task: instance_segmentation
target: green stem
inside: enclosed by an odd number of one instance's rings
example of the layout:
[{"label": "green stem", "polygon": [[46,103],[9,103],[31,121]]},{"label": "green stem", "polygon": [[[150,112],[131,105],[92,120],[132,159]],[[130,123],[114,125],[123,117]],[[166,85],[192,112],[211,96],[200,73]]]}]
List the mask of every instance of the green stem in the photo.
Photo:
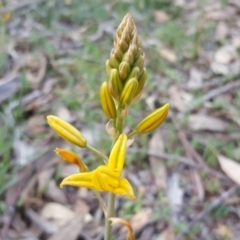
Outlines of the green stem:
[{"label": "green stem", "polygon": [[127,135],[128,140],[129,139],[130,139],[135,135],[137,134],[137,131],[135,130],[131,132]]},{"label": "green stem", "polygon": [[108,160],[107,156],[106,156],[96,149],[94,148],[89,145],[87,145],[86,148],[91,151],[104,160],[104,163],[107,164]]},{"label": "green stem", "polygon": [[[111,240],[112,230],[112,228],[111,221],[108,219],[114,216],[114,212],[115,196],[113,193],[109,192],[108,199],[107,211],[107,215],[105,223],[105,235],[104,240]],[[119,107],[117,110],[116,127],[117,131],[118,129],[119,134],[121,134],[123,129],[123,122],[122,109]],[[115,138],[113,143],[114,143],[117,141],[117,138]],[[113,146],[115,144],[111,145]]]},{"label": "green stem", "polygon": [[106,205],[99,192],[95,190],[93,190],[96,196],[99,201],[104,213],[105,217],[107,217],[107,209]]},{"label": "green stem", "polygon": [[109,192],[108,198],[108,202],[107,215],[105,223],[105,236],[104,240],[111,240],[112,227],[111,223],[112,222],[108,219],[114,216],[114,211],[115,195],[113,193]]}]

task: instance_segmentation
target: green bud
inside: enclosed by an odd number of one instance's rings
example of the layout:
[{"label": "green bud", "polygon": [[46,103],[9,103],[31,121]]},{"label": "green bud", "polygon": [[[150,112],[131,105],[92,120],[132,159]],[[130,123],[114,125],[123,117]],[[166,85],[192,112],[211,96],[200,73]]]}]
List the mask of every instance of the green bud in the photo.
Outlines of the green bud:
[{"label": "green bud", "polygon": [[119,74],[117,70],[118,69],[112,69],[110,72],[109,88],[111,93],[116,100],[118,100],[123,88],[123,84],[119,76]]},{"label": "green bud", "polygon": [[109,63],[110,67],[118,69],[119,65],[119,64],[118,60],[113,56],[115,55],[111,55],[110,60],[109,58]]},{"label": "green bud", "polygon": [[136,128],[137,132],[143,134],[141,133],[146,133],[151,131],[157,128],[166,118],[170,107],[169,102],[162,107],[158,109],[157,109],[150,114],[146,117],[138,124]]},{"label": "green bud", "polygon": [[130,105],[131,102],[134,96],[138,86],[138,80],[137,82],[136,78],[132,78],[128,80],[125,85],[121,93],[120,99],[120,103],[123,107],[125,104]]},{"label": "green bud", "polygon": [[104,82],[101,87],[100,92],[100,99],[102,108],[104,112],[109,119],[113,119],[116,118],[117,113],[116,112],[116,107],[113,99],[109,91],[107,84],[107,82]]},{"label": "green bud", "polygon": [[123,81],[126,80],[127,77],[130,71],[130,66],[128,62],[124,61],[122,61],[119,67],[119,73],[120,77]]},{"label": "green bud", "polygon": [[133,78],[139,79],[138,78],[138,77],[140,70],[138,67],[134,67],[128,76],[128,79]]}]

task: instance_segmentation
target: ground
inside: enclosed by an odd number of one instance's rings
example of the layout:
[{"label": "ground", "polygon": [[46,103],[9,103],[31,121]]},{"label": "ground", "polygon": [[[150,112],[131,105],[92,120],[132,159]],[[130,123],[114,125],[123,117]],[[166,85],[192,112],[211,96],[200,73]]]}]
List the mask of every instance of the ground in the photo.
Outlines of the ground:
[{"label": "ground", "polygon": [[[170,103],[171,107],[167,120],[156,130],[149,134],[136,136],[133,144],[128,148],[124,176],[132,183],[137,198],[133,201],[117,196],[115,215],[129,220],[132,224],[137,239],[168,240],[217,240],[240,239],[240,193],[238,185],[240,181],[240,114],[238,110],[240,106],[240,4],[238,0],[184,0],[166,1],[143,0],[115,1],[42,0],[28,1],[9,0],[1,2],[0,49],[0,149],[0,217],[1,239],[79,240],[102,239],[104,222],[102,210],[92,191],[82,188],[67,187],[60,189],[59,184],[63,178],[79,170],[63,161],[52,151],[57,147],[72,149],[78,153],[91,170],[102,163],[99,158],[85,150],[77,148],[61,140],[46,123],[46,115],[56,115],[71,123],[79,129],[91,144],[105,154],[109,154],[111,141],[105,130],[107,120],[101,109],[99,99],[99,89],[102,82],[108,80],[105,68],[105,62],[108,58],[113,44],[113,37],[118,25],[126,13],[130,13],[136,24],[142,42],[148,76],[141,100],[130,108],[124,132],[128,133],[147,114],[166,103]],[[115,226],[114,231],[114,239],[125,239],[126,234],[121,226]],[[106,193],[101,194],[106,199]]]}]

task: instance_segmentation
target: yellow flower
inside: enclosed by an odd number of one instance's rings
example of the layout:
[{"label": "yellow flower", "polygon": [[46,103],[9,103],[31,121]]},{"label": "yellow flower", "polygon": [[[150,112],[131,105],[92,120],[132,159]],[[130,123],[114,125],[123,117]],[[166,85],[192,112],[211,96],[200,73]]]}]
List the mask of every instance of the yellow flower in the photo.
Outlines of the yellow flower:
[{"label": "yellow flower", "polygon": [[50,115],[51,116],[47,116],[47,120],[52,129],[56,131],[56,133],[64,139],[82,148],[85,148],[87,145],[87,141],[79,131],[74,127],[70,124],[66,122],[60,118],[59,117]]},{"label": "yellow flower", "polygon": [[80,187],[84,187],[97,190],[98,191],[106,191],[125,196],[132,199],[135,198],[133,190],[131,185],[126,178],[121,178],[121,175],[125,159],[127,144],[127,137],[125,134],[121,134],[118,139],[113,148],[110,154],[109,160],[107,165],[102,165],[97,168],[93,171],[75,174],[69,176],[64,179],[60,185],[61,188],[65,185],[70,185]]}]

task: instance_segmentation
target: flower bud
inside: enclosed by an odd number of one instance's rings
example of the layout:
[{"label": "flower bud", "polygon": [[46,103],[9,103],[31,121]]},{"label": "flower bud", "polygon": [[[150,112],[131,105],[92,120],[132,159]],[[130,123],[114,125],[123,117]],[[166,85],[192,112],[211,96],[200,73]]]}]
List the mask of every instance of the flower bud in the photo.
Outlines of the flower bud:
[{"label": "flower bud", "polygon": [[109,60],[107,60],[105,66],[106,64],[106,71],[109,76],[110,74],[110,72],[112,68],[111,67],[109,63]]},{"label": "flower bud", "polygon": [[120,99],[120,103],[123,107],[125,104],[130,105],[131,102],[134,96],[138,86],[138,80],[137,82],[136,78],[132,78],[128,80],[124,86],[124,87],[121,93]]},{"label": "flower bud", "polygon": [[117,100],[118,100],[123,88],[123,84],[119,76],[117,69],[112,69],[110,72],[109,89],[113,97]]},{"label": "flower bud", "polygon": [[120,64],[119,69],[119,73],[120,77],[123,81],[126,80],[127,77],[130,71],[130,66],[128,62],[124,61],[123,60]]},{"label": "flower bud", "polygon": [[141,71],[144,65],[144,55],[142,55],[138,57],[138,58],[133,65],[133,67],[139,67],[139,68]]},{"label": "flower bud", "polygon": [[116,111],[116,109],[114,101],[109,91],[107,84],[107,82],[104,82],[101,87],[100,90],[100,99],[102,108],[104,112],[109,119],[115,119],[117,114]]},{"label": "flower bud", "polygon": [[128,62],[130,66],[131,65],[132,65],[134,61],[134,55],[129,51],[126,53],[125,53],[122,60]]},{"label": "flower bud", "polygon": [[138,76],[140,71],[138,67],[134,67],[131,71],[128,77],[128,79],[133,78],[139,79],[138,78]]},{"label": "flower bud", "polygon": [[66,122],[60,118],[55,116],[49,115],[51,116],[47,116],[47,119],[48,123],[55,132],[64,139],[82,148],[85,148],[87,144],[87,141],[79,131],[74,127],[70,124]]},{"label": "flower bud", "polygon": [[143,92],[142,91],[147,78],[147,73],[145,67],[143,70],[143,74],[142,72],[141,76],[139,76],[138,85],[138,87],[135,94],[134,98],[139,95],[139,93]]},{"label": "flower bud", "polygon": [[111,55],[110,60],[109,58],[109,63],[110,67],[118,69],[119,65],[119,64],[118,60],[113,56],[115,55]]},{"label": "flower bud", "polygon": [[136,130],[137,132],[143,134],[141,133],[146,133],[151,131],[158,127],[166,118],[167,117],[170,105],[167,103],[162,107],[158,109],[157,109],[150,114],[145,118],[137,125]]}]

